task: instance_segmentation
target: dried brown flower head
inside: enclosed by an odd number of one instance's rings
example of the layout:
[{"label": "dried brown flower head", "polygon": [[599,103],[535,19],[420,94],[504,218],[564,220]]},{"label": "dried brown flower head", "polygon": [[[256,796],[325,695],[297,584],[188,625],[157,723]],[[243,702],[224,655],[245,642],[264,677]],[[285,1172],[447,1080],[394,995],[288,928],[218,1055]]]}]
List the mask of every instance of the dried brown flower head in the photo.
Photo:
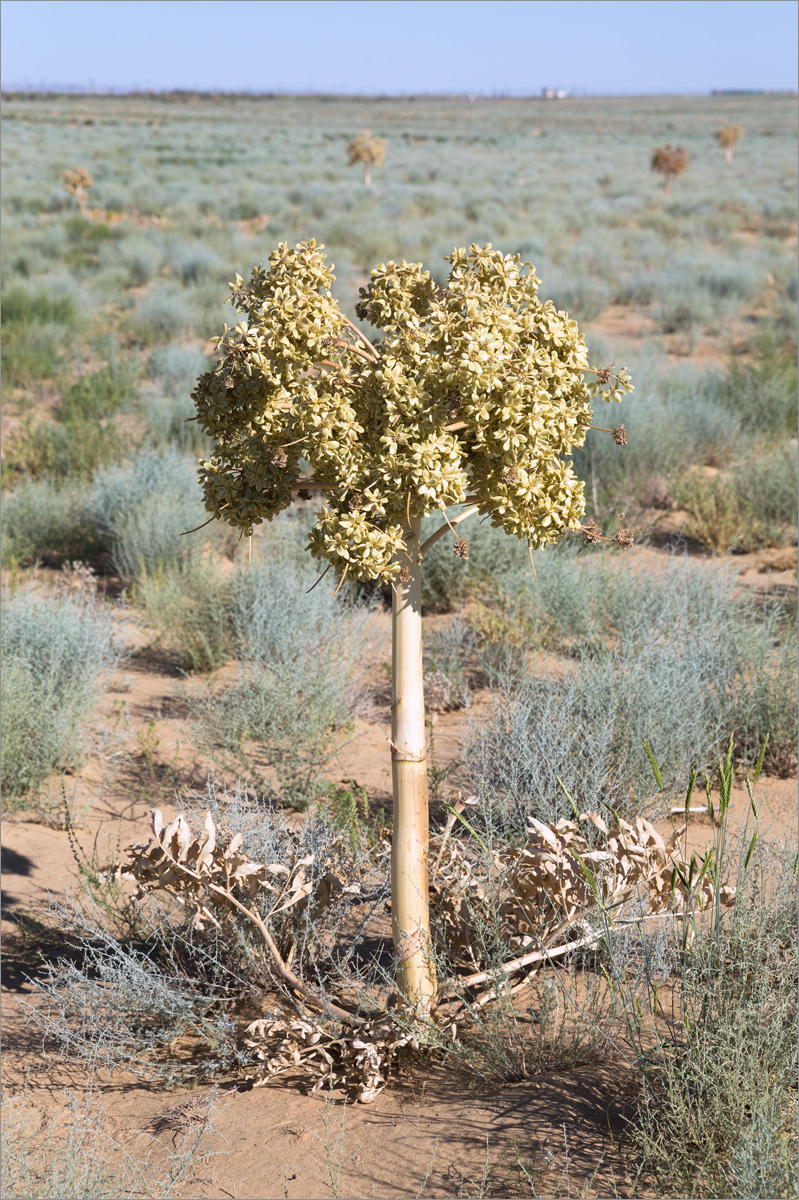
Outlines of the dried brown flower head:
[{"label": "dried brown flower head", "polygon": [[602,539],[601,529],[596,520],[592,519],[587,525],[581,525],[580,527],[583,537],[583,544],[592,544],[600,542]]},{"label": "dried brown flower head", "polygon": [[625,427],[623,424],[613,429],[612,433],[614,441],[617,445],[626,445],[628,440],[627,432]]},{"label": "dried brown flower head", "polygon": [[609,384],[613,376],[615,365],[615,361],[608,366],[596,370],[597,382],[602,389]]},{"label": "dried brown flower head", "polygon": [[454,555],[459,558],[464,559],[469,559],[469,544],[468,540],[462,537],[457,537],[454,544]]},{"label": "dried brown flower head", "polygon": [[64,188],[70,194],[79,195],[84,188],[89,188],[93,186],[93,180],[91,175],[85,167],[79,167],[72,170],[67,170],[64,174]]},{"label": "dried brown flower head", "polygon": [[456,390],[451,394],[449,407],[448,410],[448,415],[452,420],[459,415],[463,397],[461,393]]},{"label": "dried brown flower head", "polygon": [[285,468],[288,462],[288,457],[284,448],[279,446],[275,450],[271,458],[271,464],[280,469]]}]

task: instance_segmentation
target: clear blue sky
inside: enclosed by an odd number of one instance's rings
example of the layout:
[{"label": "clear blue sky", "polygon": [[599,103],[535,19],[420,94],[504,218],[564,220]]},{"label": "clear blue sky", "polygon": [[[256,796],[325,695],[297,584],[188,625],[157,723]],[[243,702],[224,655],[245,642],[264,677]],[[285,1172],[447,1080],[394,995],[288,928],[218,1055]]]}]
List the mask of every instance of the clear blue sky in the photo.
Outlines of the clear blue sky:
[{"label": "clear blue sky", "polygon": [[489,94],[499,91],[534,93],[546,85],[603,94],[707,92],[713,89],[797,89],[797,4],[792,0],[2,0],[2,86],[74,85],[99,89],[168,88],[384,94],[442,92]]}]

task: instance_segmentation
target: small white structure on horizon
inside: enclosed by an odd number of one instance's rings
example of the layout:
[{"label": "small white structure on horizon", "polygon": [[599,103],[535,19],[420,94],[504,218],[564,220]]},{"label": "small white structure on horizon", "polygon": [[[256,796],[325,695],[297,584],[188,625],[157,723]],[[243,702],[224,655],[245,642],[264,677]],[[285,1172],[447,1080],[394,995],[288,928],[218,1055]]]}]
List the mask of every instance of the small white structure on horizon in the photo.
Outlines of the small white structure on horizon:
[{"label": "small white structure on horizon", "polygon": [[544,88],[542,91],[542,95],[545,100],[562,100],[567,98],[567,92],[563,89]]}]

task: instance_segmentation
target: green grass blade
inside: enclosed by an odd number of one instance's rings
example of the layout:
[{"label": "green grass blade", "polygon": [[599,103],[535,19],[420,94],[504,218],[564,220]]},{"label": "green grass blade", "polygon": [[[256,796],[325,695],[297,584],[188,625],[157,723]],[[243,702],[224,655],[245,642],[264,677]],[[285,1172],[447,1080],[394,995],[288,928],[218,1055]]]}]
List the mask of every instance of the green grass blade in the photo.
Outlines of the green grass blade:
[{"label": "green grass blade", "polygon": [[564,795],[568,801],[574,813],[576,821],[579,821],[579,811],[572,796],[565,786],[559,775],[557,775],[556,779]]},{"label": "green grass blade", "polygon": [[748,777],[745,781],[749,797],[751,808],[756,821],[758,821],[758,812],[752,787]]},{"label": "green grass blade", "polygon": [[769,740],[770,734],[767,732],[762,746],[760,752],[755,769],[753,782],[757,782],[761,771],[765,755]]},{"label": "green grass blade", "polygon": [[689,813],[689,809],[692,796],[694,789],[697,776],[697,772],[696,768],[692,768],[684,805],[685,819],[687,820]]},{"label": "green grass blade", "polygon": [[653,770],[654,775],[659,788],[663,791],[663,781],[660,769],[655,757],[648,743],[645,739],[642,744],[648,757]]},{"label": "green grass blade", "polygon": [[719,767],[720,791],[719,814],[722,821],[730,804],[734,775],[733,752],[733,736],[731,734],[724,760]]},{"label": "green grass blade", "polygon": [[578,864],[588,883],[596,902],[601,906],[601,900],[599,894],[596,877],[579,855],[575,850],[571,849],[570,852]]},{"label": "green grass blade", "polygon": [[442,802],[445,809],[452,815],[458,819],[475,839],[487,855],[490,853],[485,843],[473,828],[469,822],[448,803]]},{"label": "green grass blade", "polygon": [[756,830],[751,840],[744,863],[744,870],[748,869],[758,836],[758,832]]}]

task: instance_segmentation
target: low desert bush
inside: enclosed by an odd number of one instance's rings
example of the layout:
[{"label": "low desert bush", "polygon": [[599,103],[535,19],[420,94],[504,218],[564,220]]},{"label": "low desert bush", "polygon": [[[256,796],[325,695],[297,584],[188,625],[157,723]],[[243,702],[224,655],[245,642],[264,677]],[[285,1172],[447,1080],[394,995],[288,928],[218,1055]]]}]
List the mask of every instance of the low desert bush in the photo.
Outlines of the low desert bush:
[{"label": "low desert bush", "polygon": [[[356,697],[364,639],[365,609],[351,609],[323,589],[307,592],[314,575],[294,569],[290,563],[275,562],[239,570],[231,585],[230,615],[236,657],[239,661],[238,676],[233,685],[212,685],[186,692],[197,739],[219,765],[251,779],[258,790],[273,794],[288,807],[304,808],[321,793],[320,773],[347,739],[351,707]],[[268,767],[275,772],[270,781],[264,773]]]},{"label": "low desert bush", "polygon": [[[453,553],[454,536],[449,534],[441,538],[425,555],[422,577],[423,612],[440,614],[452,612],[462,606],[468,596],[472,594],[480,595],[486,580],[522,568],[525,563],[529,572],[529,559],[525,547],[489,524],[466,525],[457,530],[467,538],[469,545],[468,562]],[[422,542],[438,529],[444,521],[440,513],[422,519]],[[458,509],[448,511],[449,520],[456,514]]]},{"label": "low desert bush", "polygon": [[758,436],[795,437],[797,432],[796,388],[796,366],[794,357],[782,351],[770,332],[756,346],[757,353],[754,363],[741,366],[734,360],[726,374],[709,373],[701,379],[699,389],[700,395],[722,405],[745,432]]},{"label": "low desert bush", "polygon": [[4,389],[15,388],[28,388],[40,381],[54,378],[62,363],[70,328],[66,324],[44,323],[34,326],[23,323],[15,323],[8,326],[4,324],[2,334],[2,377]]},{"label": "low desert bush", "polygon": [[[33,988],[42,1002],[29,1006],[30,1018],[72,1057],[107,1067],[122,1066],[143,1076],[178,1081],[199,1081],[220,1071],[245,1070],[252,1061],[230,1010],[246,993],[278,992],[284,985],[256,924],[240,909],[225,905],[208,919],[196,919],[176,890],[155,885],[140,902],[136,939],[110,933],[109,907],[86,894],[79,903],[53,904],[53,914],[73,952],[52,962],[47,976],[36,980]],[[386,848],[350,836],[350,831],[329,820],[322,805],[298,828],[290,827],[283,814],[239,788],[229,793],[218,789],[211,776],[205,793],[183,796],[183,829],[218,829],[219,852],[263,864],[260,870],[281,881],[278,890],[240,887],[240,880],[229,879],[230,894],[264,921],[275,949],[305,987],[323,998],[348,988],[357,997],[370,970],[360,943],[364,930],[388,897]],[[203,1050],[201,1054],[176,1057],[167,1050],[177,1036]],[[164,833],[158,812],[153,828]]]},{"label": "low desert bush", "polygon": [[31,481],[24,480],[2,498],[2,562],[4,566],[19,565],[24,566],[57,558],[81,561],[93,557],[98,548],[85,512],[85,490],[74,486],[60,486],[48,479]]},{"label": "low desert bush", "polygon": [[194,410],[190,395],[198,376],[206,369],[208,360],[200,351],[175,345],[168,346],[154,350],[147,361],[147,373],[161,393],[147,402],[146,411],[151,439],[155,445],[161,447],[173,444],[183,452],[199,456],[208,450],[208,441],[193,416]]},{"label": "low desert bush", "polygon": [[101,691],[103,681],[119,662],[119,651],[114,642],[110,612],[94,600],[68,597],[45,599],[26,589],[6,597],[3,606],[2,641],[2,770],[5,804],[15,806],[37,789],[53,770],[77,766],[83,749],[84,722]]},{"label": "low desert bush", "polygon": [[158,284],[154,289],[144,295],[130,322],[133,331],[145,345],[157,345],[185,335],[194,322],[194,315],[191,307],[180,290],[174,290]]},{"label": "low desert bush", "polygon": [[[728,730],[734,729],[742,760],[752,763],[767,732],[772,751],[796,738],[795,636],[777,607],[761,610],[734,598],[734,577],[707,567],[671,569],[656,577],[632,572],[620,563],[610,568],[602,556],[571,556],[562,551],[548,558],[549,575],[539,569],[538,591],[508,592],[499,605],[498,643],[483,650],[483,664],[494,689],[489,714],[466,720],[464,754],[473,789],[502,803],[510,829],[522,827],[528,815],[561,816],[568,812],[558,776],[582,807],[601,811],[608,804],[625,808],[645,803],[651,771],[643,742],[650,742],[660,761],[667,792],[677,786],[687,763],[708,770],[718,757]],[[579,661],[564,667],[561,677],[534,669],[526,650],[534,640],[576,652]]]},{"label": "low desert bush", "polygon": [[[793,1197],[797,1190],[796,1087],[797,1060],[796,1021],[797,928],[795,903],[796,846],[763,843],[752,848],[747,836],[730,860],[717,863],[717,871],[737,874],[736,904],[713,921],[695,926],[689,951],[677,957],[675,971],[680,986],[661,987],[651,971],[646,972],[646,1006],[658,1016],[649,1034],[641,1036],[637,1020],[631,1021],[633,1042],[641,1047],[636,1066],[644,1098],[625,1136],[640,1181],[660,1195],[748,1198]],[[625,971],[611,968],[623,992]]]},{"label": "low desert bush", "polygon": [[160,247],[151,240],[142,236],[136,236],[123,239],[118,246],[109,247],[108,256],[100,255],[101,265],[123,266],[126,274],[125,282],[127,287],[140,287],[150,282],[157,273],[161,264],[163,255]]},{"label": "low desert bush", "polygon": [[147,375],[169,396],[188,396],[195,385],[197,377],[208,367],[208,359],[201,351],[172,344],[152,351],[147,361]]},{"label": "low desert bush", "polygon": [[194,535],[194,541],[180,535],[207,520],[197,486],[195,465],[173,447],[160,450],[141,450],[130,463],[102,471],[96,476],[86,500],[87,518],[105,542],[114,568],[123,579],[133,580],[162,569],[169,569],[188,555],[197,552],[202,535]]},{"label": "low desert bush", "polygon": [[169,248],[169,264],[174,273],[184,285],[198,284],[207,280],[222,281],[226,280],[226,268],[220,257],[201,242],[190,243],[176,240],[172,242]]},{"label": "low desert bush", "polygon": [[81,314],[74,296],[68,292],[36,291],[28,288],[16,287],[2,293],[2,323],[9,326],[20,325],[34,326],[51,323],[72,327],[79,323]]},{"label": "low desert bush", "polygon": [[462,708],[470,701],[470,668],[476,645],[476,638],[471,626],[460,618],[453,618],[444,627],[426,635],[424,644],[425,698],[428,710],[442,710]]},{"label": "low desert bush", "polygon": [[162,396],[148,401],[145,408],[149,431],[149,439],[156,448],[163,448],[173,446],[183,453],[198,457],[207,455],[210,450],[210,442],[197,423],[191,417],[191,401],[182,396]]},{"label": "low desert bush", "polygon": [[799,488],[795,448],[790,443],[779,453],[751,455],[729,472],[710,480],[687,474],[675,488],[678,504],[692,515],[685,532],[715,553],[745,552],[796,541]]},{"label": "low desert bush", "polygon": [[86,373],[67,390],[54,412],[55,421],[39,426],[36,432],[37,457],[35,474],[46,474],[55,478],[91,478],[99,468],[123,457],[126,445],[123,433],[115,419],[120,412],[131,405],[137,394],[135,376],[127,366],[118,363],[114,352],[105,350],[108,362],[97,370]]},{"label": "low desert bush", "polygon": [[222,666],[232,655],[233,641],[230,599],[231,583],[223,576],[218,559],[210,556],[190,555],[168,569],[160,566],[150,575],[146,571],[139,576],[132,598],[141,608],[148,624],[158,632],[167,647],[176,651],[182,668],[194,672],[212,671]]},{"label": "low desert bush", "polygon": [[198,1168],[209,1156],[202,1143],[215,1115],[214,1094],[209,1094],[204,1104],[194,1105],[194,1120],[187,1129],[176,1129],[170,1149],[152,1135],[142,1133],[122,1143],[111,1133],[111,1121],[98,1089],[91,1078],[82,1098],[68,1091],[66,1102],[55,1113],[38,1107],[27,1091],[3,1100],[0,1163],[3,1195],[10,1200],[31,1200],[35,1197],[56,1196],[68,1200],[133,1200],[144,1195],[160,1200],[175,1196],[177,1187],[184,1187],[194,1179]]},{"label": "low desert bush", "polygon": [[540,555],[535,579],[526,555],[503,571],[498,565],[494,578],[494,590],[484,592],[483,606],[506,625],[498,628],[497,639],[512,645],[525,644],[577,656],[598,654],[611,648],[619,638],[664,629],[674,622],[684,624],[697,618],[708,624],[726,620],[730,610],[739,611],[734,595],[734,573],[723,572],[676,555],[665,559],[660,570],[631,569],[631,559],[597,552],[573,539]]},{"label": "low desert bush", "polygon": [[558,310],[566,310],[571,318],[581,323],[597,320],[608,306],[612,298],[612,291],[604,281],[572,271],[568,272],[560,271],[556,268],[550,268],[547,272],[548,295]]}]

